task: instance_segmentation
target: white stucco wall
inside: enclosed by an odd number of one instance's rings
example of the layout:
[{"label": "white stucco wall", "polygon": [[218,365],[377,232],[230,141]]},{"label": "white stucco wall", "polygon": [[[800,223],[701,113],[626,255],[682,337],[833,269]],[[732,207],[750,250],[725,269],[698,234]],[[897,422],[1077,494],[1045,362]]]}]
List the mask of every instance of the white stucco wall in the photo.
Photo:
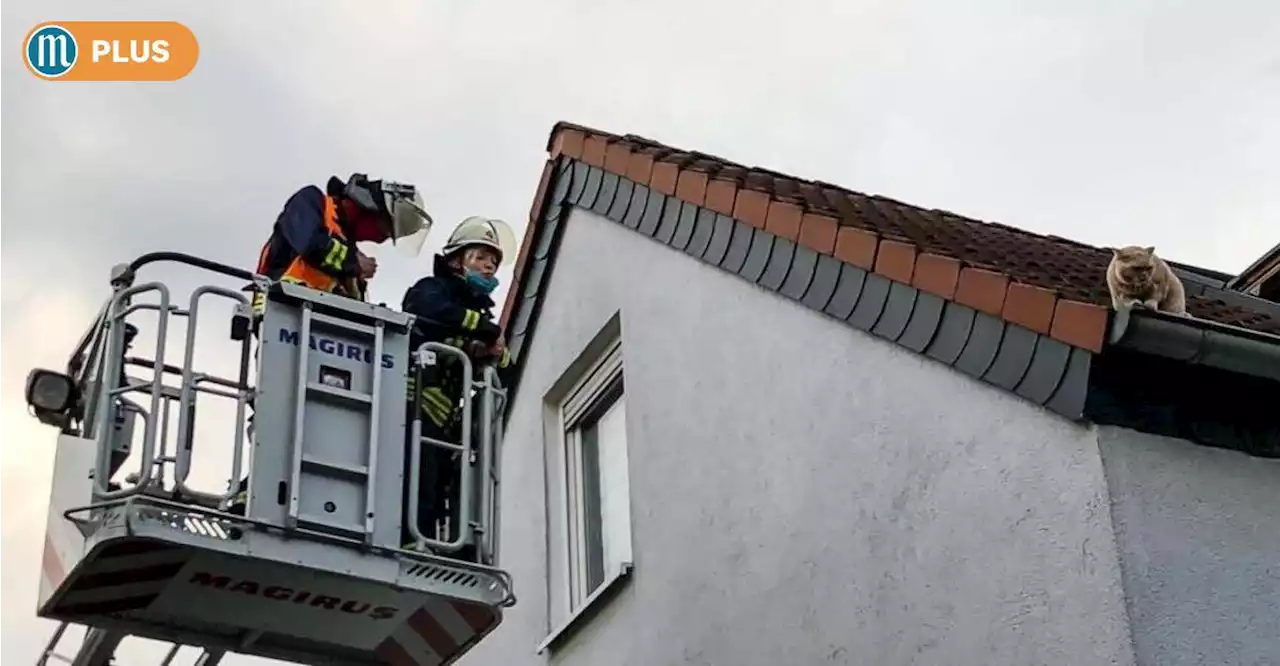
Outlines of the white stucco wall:
[{"label": "white stucco wall", "polygon": [[1148,435],[1120,428],[1100,428],[1100,441],[1113,504],[1112,511],[1122,561],[1128,608],[1140,664],[1154,666],[1199,666],[1205,664],[1272,666],[1280,664],[1280,460],[1263,460],[1236,452],[1193,445],[1182,440]]},{"label": "white stucco wall", "polygon": [[[1097,434],[921,357],[840,324],[589,213],[577,211],[568,223],[507,431],[503,493],[503,566],[513,574],[520,600],[501,627],[463,660],[462,664],[711,664],[729,666],[796,664],[1078,665],[1134,663]],[[542,429],[543,393],[619,309],[622,321],[636,570],[626,589],[553,654],[534,654],[548,631]]]}]

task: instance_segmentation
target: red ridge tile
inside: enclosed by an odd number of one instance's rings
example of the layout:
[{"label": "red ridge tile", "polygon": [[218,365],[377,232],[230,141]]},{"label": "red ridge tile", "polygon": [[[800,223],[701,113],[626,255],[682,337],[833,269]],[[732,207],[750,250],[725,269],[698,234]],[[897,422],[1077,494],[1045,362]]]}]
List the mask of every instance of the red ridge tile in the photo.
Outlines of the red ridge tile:
[{"label": "red ridge tile", "polygon": [[626,175],[631,155],[630,149],[628,145],[622,142],[614,142],[608,146],[606,153],[604,167],[609,172],[620,175]]},{"label": "red ridge tile", "polygon": [[582,160],[592,166],[603,167],[608,144],[604,136],[590,136],[585,139],[582,154]]},{"label": "red ridge tile", "polygon": [[586,138],[584,133],[580,131],[571,129],[563,129],[556,133],[553,139],[550,153],[553,158],[562,154],[575,159],[581,158],[584,143]]},{"label": "red ridge tile", "polygon": [[890,279],[910,285],[914,271],[916,252],[915,246],[906,242],[885,239],[880,242],[876,256],[874,272]]},{"label": "red ridge tile", "polygon": [[836,219],[828,216],[807,213],[802,216],[798,243],[820,253],[830,255],[834,253],[838,228]]},{"label": "red ridge tile", "polygon": [[736,186],[730,181],[718,179],[712,179],[707,185],[705,201],[705,207],[724,215],[733,215],[733,211],[737,192]]},{"label": "red ridge tile", "polygon": [[737,194],[733,213],[734,217],[757,228],[765,228],[770,200],[768,194],[754,190],[740,189]]},{"label": "red ridge tile", "polygon": [[626,176],[631,180],[642,186],[648,186],[650,183],[652,171],[654,163],[652,155],[645,153],[633,151],[629,159],[626,171]]},{"label": "red ridge tile", "polygon": [[1002,313],[1003,318],[1039,333],[1048,334],[1054,315],[1057,297],[1053,291],[1026,284],[1014,282],[1009,285]]},{"label": "red ridge tile", "polygon": [[676,196],[684,201],[701,207],[704,202],[708,185],[707,173],[686,169],[679,172],[676,189]]},{"label": "red ridge tile", "polygon": [[649,185],[653,189],[661,193],[670,196],[674,196],[679,172],[678,168],[675,164],[668,162],[654,162],[652,174]]},{"label": "red ridge tile", "polygon": [[795,204],[777,201],[773,201],[768,205],[765,229],[771,233],[795,242],[798,237],[803,213],[801,208]]},{"label": "red ridge tile", "polygon": [[1050,334],[1055,339],[1096,353],[1101,352],[1107,329],[1109,316],[1109,309],[1098,305],[1063,299],[1059,299],[1056,304]]},{"label": "red ridge tile", "polygon": [[876,260],[877,250],[879,239],[874,233],[853,227],[841,227],[836,238],[834,257],[867,270],[871,270]]},{"label": "red ridge tile", "polygon": [[912,285],[924,291],[949,300],[954,299],[958,284],[961,265],[959,261],[951,257],[928,253],[922,253],[917,256]]},{"label": "red ridge tile", "polygon": [[955,298],[956,302],[995,316],[1001,316],[1004,306],[1009,280],[1005,275],[984,269],[965,267],[960,271]]}]

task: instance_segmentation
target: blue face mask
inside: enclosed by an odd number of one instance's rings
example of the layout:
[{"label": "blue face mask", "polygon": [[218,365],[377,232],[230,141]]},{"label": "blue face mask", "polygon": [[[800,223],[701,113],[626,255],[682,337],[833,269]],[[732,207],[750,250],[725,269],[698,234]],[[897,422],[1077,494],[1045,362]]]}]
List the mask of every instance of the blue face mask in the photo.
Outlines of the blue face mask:
[{"label": "blue face mask", "polygon": [[488,277],[477,271],[473,270],[469,270],[465,278],[467,283],[478,292],[482,294],[490,294],[496,289],[499,284],[499,280],[496,276]]}]

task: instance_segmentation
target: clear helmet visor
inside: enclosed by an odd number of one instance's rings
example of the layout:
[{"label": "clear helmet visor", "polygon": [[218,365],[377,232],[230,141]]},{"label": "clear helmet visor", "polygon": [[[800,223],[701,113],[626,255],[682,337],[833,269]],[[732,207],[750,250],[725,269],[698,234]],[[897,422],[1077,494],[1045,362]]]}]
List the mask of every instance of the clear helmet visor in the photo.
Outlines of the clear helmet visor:
[{"label": "clear helmet visor", "polygon": [[389,212],[393,242],[398,252],[409,258],[418,256],[433,225],[433,220],[424,208],[421,195],[415,193],[412,200],[402,197],[389,197],[387,208]]},{"label": "clear helmet visor", "polygon": [[518,242],[512,229],[505,221],[497,219],[491,219],[490,221],[497,235],[497,242],[501,250],[503,257],[503,262],[506,263],[515,260],[518,247]]}]

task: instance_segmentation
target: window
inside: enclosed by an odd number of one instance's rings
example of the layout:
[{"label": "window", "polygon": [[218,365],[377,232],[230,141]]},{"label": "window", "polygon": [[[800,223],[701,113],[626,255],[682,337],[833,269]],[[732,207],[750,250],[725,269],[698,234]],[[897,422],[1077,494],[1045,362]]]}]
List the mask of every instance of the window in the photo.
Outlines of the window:
[{"label": "window", "polygon": [[576,609],[604,584],[629,565],[631,560],[630,509],[627,467],[624,384],[620,356],[615,345],[609,353],[571,393],[561,409],[565,450],[566,529],[568,540],[570,609]]},{"label": "window", "polygon": [[616,335],[605,337],[606,330],[562,378],[547,396],[547,502],[549,570],[550,635],[538,651],[548,648],[581,619],[584,613],[628,575],[632,565],[632,549],[628,468],[625,387],[620,341]]}]

